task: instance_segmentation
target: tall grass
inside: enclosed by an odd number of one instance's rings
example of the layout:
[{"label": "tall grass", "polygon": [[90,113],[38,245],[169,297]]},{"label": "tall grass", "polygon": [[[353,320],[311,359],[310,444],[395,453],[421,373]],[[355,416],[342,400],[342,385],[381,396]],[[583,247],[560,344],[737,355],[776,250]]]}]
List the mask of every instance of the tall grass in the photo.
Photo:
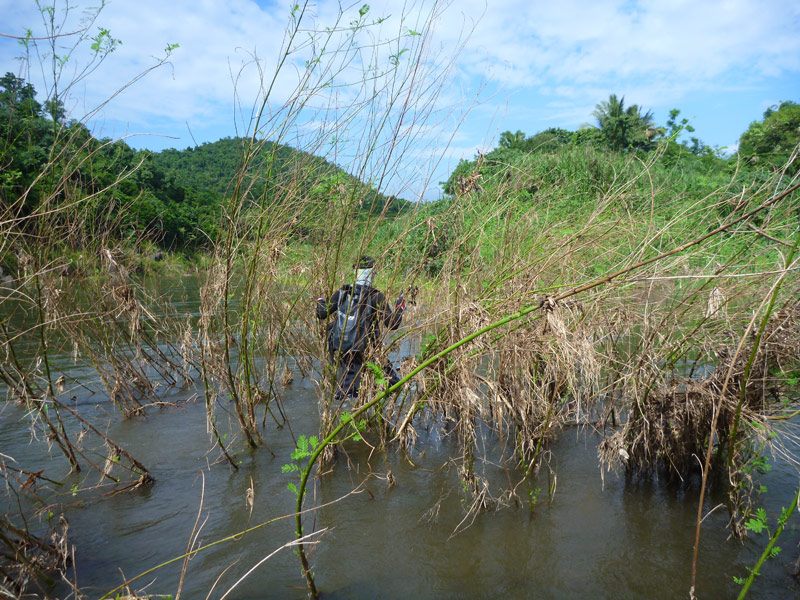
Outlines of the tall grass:
[{"label": "tall grass", "polygon": [[[568,422],[608,431],[599,448],[600,465],[644,475],[662,473],[685,479],[698,470],[697,457],[713,451],[727,472],[733,531],[742,536],[756,487],[742,479],[778,439],[796,464],[790,438],[770,435],[771,423],[786,408],[779,384],[797,365],[796,287],[781,294],[777,283],[798,268],[791,250],[796,233],[797,183],[748,188],[732,200],[727,185],[701,199],[659,203],[672,190],[651,188],[650,204],[636,210],[625,203],[628,191],[658,165],[642,163],[635,179],[612,186],[572,220],[562,213],[537,219],[538,205],[511,221],[505,189],[490,189],[457,198],[448,231],[453,242],[444,254],[440,274],[426,282],[429,304],[417,328],[427,341],[414,369],[416,400],[409,411],[396,414],[391,397],[401,386],[361,399],[352,416],[375,428],[370,443],[413,445],[415,421],[442,424],[458,443],[461,478],[474,497],[469,510],[480,510],[513,500],[522,480],[505,490],[493,490],[474,467],[482,447],[478,430],[488,428],[501,439],[513,440],[513,456],[524,480],[541,466],[542,451]],[[321,446],[312,453],[299,489],[298,510],[312,467],[330,445],[356,434],[344,435],[353,420],[347,418],[332,431],[321,431]],[[783,307],[772,322],[769,309],[761,321],[773,325],[751,341],[746,328],[752,313],[776,304]],[[776,340],[770,351],[760,343],[763,335]],[[720,211],[734,201],[734,211]]]}]

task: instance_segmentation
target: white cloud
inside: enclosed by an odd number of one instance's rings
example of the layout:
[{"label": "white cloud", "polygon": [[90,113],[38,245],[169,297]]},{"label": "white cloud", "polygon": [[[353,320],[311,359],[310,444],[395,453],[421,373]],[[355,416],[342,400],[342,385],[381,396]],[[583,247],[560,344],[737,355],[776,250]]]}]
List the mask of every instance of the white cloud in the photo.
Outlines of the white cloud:
[{"label": "white cloud", "polygon": [[[462,60],[474,73],[485,70],[484,62],[491,65],[497,81],[511,87],[531,87],[546,81],[585,85],[620,78],[660,78],[669,82],[686,82],[696,86],[706,85],[710,78],[743,71],[750,77],[800,68],[800,4],[781,0],[767,4],[742,0],[708,2],[608,3],[568,0],[556,2],[504,2],[502,6],[492,5],[478,26]],[[451,23],[460,22],[458,12],[478,13],[480,3],[468,2],[453,6]],[[443,34],[453,36],[455,29],[444,28]]]}]

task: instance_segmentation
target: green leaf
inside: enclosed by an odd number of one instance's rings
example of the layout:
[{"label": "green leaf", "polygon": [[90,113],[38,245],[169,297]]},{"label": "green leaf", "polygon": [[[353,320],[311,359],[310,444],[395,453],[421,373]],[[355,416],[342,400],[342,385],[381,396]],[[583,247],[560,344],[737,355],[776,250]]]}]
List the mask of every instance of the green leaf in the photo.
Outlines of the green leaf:
[{"label": "green leaf", "polygon": [[291,458],[294,460],[299,461],[304,458],[310,456],[310,452],[306,450],[297,449],[292,453]]},{"label": "green leaf", "polygon": [[757,534],[762,532],[766,526],[762,521],[755,518],[752,518],[747,521],[745,525],[746,529],[753,532]]},{"label": "green leaf", "polygon": [[291,482],[287,484],[287,489],[296,495],[298,492],[296,485],[292,482]]},{"label": "green leaf", "polygon": [[366,364],[369,369],[373,374],[379,387],[385,386],[386,382],[385,376],[381,367],[371,362],[367,362]]}]

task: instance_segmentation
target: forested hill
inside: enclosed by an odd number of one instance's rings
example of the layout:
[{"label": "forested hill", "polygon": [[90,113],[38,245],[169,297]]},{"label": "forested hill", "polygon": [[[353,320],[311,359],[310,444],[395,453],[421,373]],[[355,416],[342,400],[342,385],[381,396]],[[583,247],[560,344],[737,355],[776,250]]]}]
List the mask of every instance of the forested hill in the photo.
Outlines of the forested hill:
[{"label": "forested hill", "polygon": [[282,145],[264,142],[250,158],[238,192],[233,185],[241,167],[248,140],[228,138],[183,150],[172,149],[157,153],[134,150],[124,142],[95,138],[84,124],[68,119],[60,102],[39,103],[34,86],[8,72],[0,80],[0,214],[30,229],[33,215],[59,213],[69,207],[81,207],[78,221],[71,223],[63,237],[66,247],[77,251],[97,238],[124,244],[147,240],[174,251],[207,247],[216,239],[223,201],[235,192],[250,201],[246,206],[267,208],[309,198],[315,201],[307,207],[323,205],[338,195],[357,197],[353,218],[370,213],[398,214],[408,205],[406,201],[381,194],[322,158]]},{"label": "forested hill", "polygon": [[[243,183],[245,187],[249,187],[248,195],[256,200],[265,194],[270,201],[278,201],[290,186],[294,195],[300,193],[309,194],[333,187],[332,183],[344,183],[346,189],[358,188],[358,196],[367,198],[368,202],[362,203],[362,211],[367,206],[376,211],[386,210],[386,214],[395,215],[407,208],[409,204],[405,200],[375,192],[325,159],[297,150],[285,145],[265,141],[251,159]],[[233,193],[234,186],[249,140],[244,138],[225,138],[182,150],[169,149],[152,155],[151,162],[171,180],[182,187],[220,198]],[[287,187],[287,180],[291,180],[294,184]],[[298,176],[301,180],[297,186]]]},{"label": "forested hill", "polygon": [[[190,217],[190,222],[175,223],[159,237],[162,244],[172,242],[177,248],[207,244],[217,236],[217,221],[209,221],[210,216],[218,217],[222,202],[236,194],[250,199],[250,206],[279,206],[313,198],[316,204],[324,204],[331,200],[333,195],[355,193],[361,200],[355,216],[382,212],[389,216],[397,216],[410,205],[406,200],[381,194],[324,159],[288,146],[267,141],[258,143],[256,151],[248,150],[250,140],[243,138],[224,138],[214,142],[209,142],[182,150],[170,149],[155,153],[149,153],[145,161],[146,168],[160,175],[160,181],[183,191],[183,206],[166,203],[165,210],[181,210]],[[243,169],[242,161],[246,153],[249,157],[247,167]],[[240,173],[244,173],[237,191],[236,185]]]},{"label": "forested hill", "polygon": [[168,149],[161,152],[153,153],[151,157],[152,163],[183,187],[209,192],[221,198],[228,191],[240,164],[244,139],[225,138],[215,142],[207,143],[194,147],[188,147],[184,150]]}]

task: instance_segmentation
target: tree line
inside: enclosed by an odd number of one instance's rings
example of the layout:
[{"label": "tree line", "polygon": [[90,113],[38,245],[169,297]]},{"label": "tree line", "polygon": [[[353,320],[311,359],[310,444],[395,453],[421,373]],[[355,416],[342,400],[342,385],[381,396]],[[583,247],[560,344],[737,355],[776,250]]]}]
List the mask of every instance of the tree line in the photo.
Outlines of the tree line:
[{"label": "tree line", "polygon": [[[738,159],[746,169],[780,169],[786,166],[800,141],[800,105],[792,101],[785,101],[768,109],[761,120],[753,122],[741,136],[737,153],[726,157],[722,149],[708,146],[697,137],[691,135],[695,130],[686,118],[681,118],[679,109],[672,109],[664,127],[655,123],[653,113],[636,104],[626,106],[624,98],[612,93],[608,99],[597,104],[593,113],[595,124],[584,126],[574,131],[558,128],[550,128],[530,136],[519,130],[501,132],[496,149],[470,160],[462,160],[443,184],[445,195],[458,194],[458,184],[471,174],[481,172],[485,176],[518,161],[522,155],[534,153],[554,153],[567,147],[590,147],[597,150],[640,155],[663,152],[662,161],[668,166],[680,165],[682,169],[696,169],[699,175],[710,170],[721,173],[732,173]],[[798,164],[796,160],[788,169],[790,173],[797,173]]]}]

